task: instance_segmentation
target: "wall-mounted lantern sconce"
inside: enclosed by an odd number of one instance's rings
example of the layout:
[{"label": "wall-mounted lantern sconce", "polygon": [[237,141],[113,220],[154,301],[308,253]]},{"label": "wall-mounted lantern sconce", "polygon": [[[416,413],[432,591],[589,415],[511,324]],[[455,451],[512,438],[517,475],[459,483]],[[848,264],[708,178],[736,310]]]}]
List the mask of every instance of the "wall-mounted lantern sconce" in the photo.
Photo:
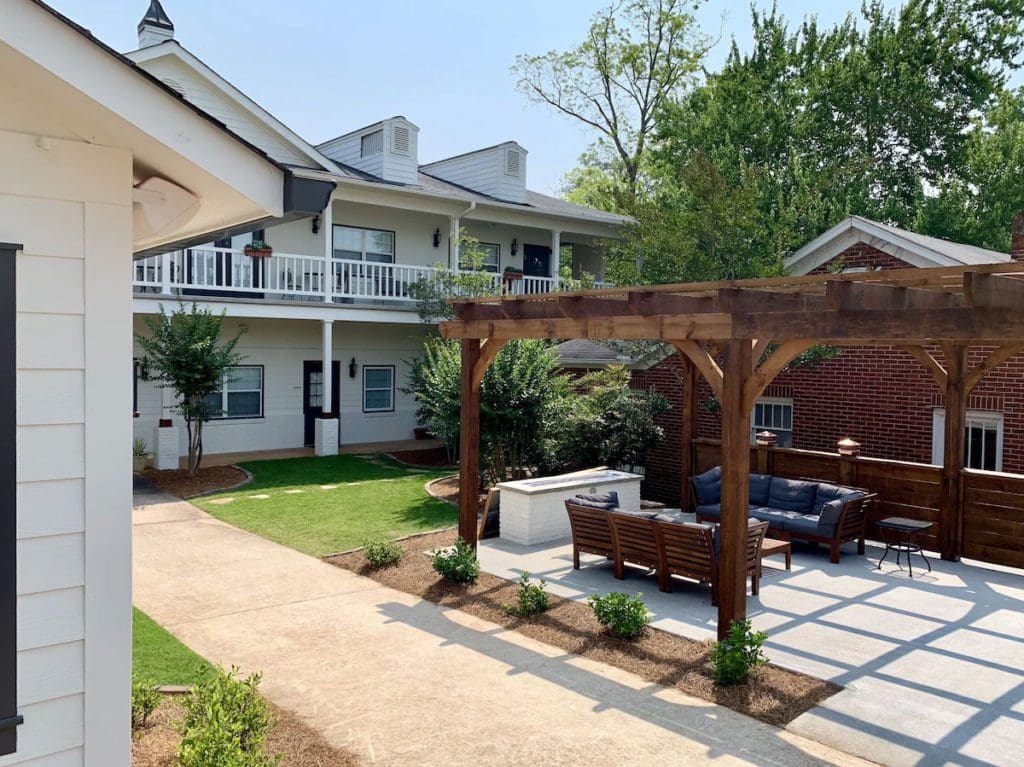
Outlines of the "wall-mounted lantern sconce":
[{"label": "wall-mounted lantern sconce", "polygon": [[433,247],[438,248],[440,244],[441,238],[441,233],[439,228],[435,228],[432,238]]},{"label": "wall-mounted lantern sconce", "polygon": [[518,242],[516,238],[513,238],[510,245],[510,252],[512,256],[517,255],[518,251]]},{"label": "wall-mounted lantern sconce", "polygon": [[312,233],[315,235],[319,233],[321,224],[321,218],[319,215],[315,215],[312,219],[311,225],[312,229]]},{"label": "wall-mounted lantern sconce", "polygon": [[349,363],[349,372],[350,378],[355,379],[357,372],[357,362],[354,356]]}]

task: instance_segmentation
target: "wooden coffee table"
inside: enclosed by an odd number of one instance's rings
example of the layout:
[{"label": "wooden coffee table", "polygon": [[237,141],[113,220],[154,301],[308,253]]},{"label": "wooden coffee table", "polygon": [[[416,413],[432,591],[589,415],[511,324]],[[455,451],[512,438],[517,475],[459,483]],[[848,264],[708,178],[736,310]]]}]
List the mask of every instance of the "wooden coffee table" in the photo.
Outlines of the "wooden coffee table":
[{"label": "wooden coffee table", "polygon": [[791,570],[791,546],[789,541],[787,541],[765,538],[762,544],[760,557],[762,560],[767,557],[778,554],[784,554],[785,558],[785,570]]}]

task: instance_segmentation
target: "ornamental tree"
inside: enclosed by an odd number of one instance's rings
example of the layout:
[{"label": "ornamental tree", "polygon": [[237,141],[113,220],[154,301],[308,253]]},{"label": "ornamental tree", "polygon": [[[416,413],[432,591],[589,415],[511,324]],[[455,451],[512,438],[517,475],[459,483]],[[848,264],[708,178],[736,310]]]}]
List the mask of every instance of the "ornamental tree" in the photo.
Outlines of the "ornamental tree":
[{"label": "ornamental tree", "polygon": [[203,424],[216,414],[206,398],[220,388],[227,370],[240,362],[243,357],[234,350],[242,333],[225,342],[220,342],[224,313],[216,314],[193,303],[190,310],[182,302],[176,311],[168,315],[161,305],[159,315],[145,318],[151,336],[137,335],[136,339],[143,351],[141,365],[148,378],[174,390],[178,400],[177,409],[185,420],[188,436],[188,476],[193,477],[197,474],[203,453]]}]

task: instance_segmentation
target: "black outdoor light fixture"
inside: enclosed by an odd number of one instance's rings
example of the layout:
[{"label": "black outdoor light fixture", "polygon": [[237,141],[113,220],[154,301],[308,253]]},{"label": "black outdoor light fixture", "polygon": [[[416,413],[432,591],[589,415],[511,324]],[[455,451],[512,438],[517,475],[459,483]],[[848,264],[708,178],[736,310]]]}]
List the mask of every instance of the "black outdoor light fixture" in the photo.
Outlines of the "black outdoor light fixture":
[{"label": "black outdoor light fixture", "polygon": [[513,238],[510,244],[510,252],[512,256],[517,255],[518,249],[518,242],[516,238]]},{"label": "black outdoor light fixture", "polygon": [[441,238],[441,232],[439,228],[435,228],[432,238],[433,247],[438,248],[440,244]]},{"label": "black outdoor light fixture", "polygon": [[357,362],[354,356],[349,363],[349,372],[350,378],[354,379],[357,374]]},{"label": "black outdoor light fixture", "polygon": [[320,230],[321,220],[320,215],[315,215],[312,219],[311,225],[313,235],[318,234]]}]

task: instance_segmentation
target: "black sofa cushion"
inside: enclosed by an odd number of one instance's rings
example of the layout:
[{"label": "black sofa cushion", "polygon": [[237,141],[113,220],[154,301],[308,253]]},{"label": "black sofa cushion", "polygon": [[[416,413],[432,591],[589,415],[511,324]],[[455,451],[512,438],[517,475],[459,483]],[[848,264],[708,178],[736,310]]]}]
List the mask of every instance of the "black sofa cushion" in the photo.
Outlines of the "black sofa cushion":
[{"label": "black sofa cushion", "polygon": [[835,534],[836,530],[846,499],[842,498],[838,498],[827,503],[822,507],[821,512],[817,517],[819,530],[821,535],[831,536]]},{"label": "black sofa cushion", "polygon": [[592,494],[580,493],[576,494],[575,498],[597,503],[602,503],[604,504],[611,503],[613,507],[619,506],[619,497],[617,491],[608,491],[610,492]]},{"label": "black sofa cushion", "polygon": [[720,466],[716,466],[708,471],[693,477],[692,481],[698,496],[698,504],[705,505],[716,504],[720,502],[721,498],[721,482],[722,470]]},{"label": "black sofa cushion", "polygon": [[699,516],[716,519],[720,518],[721,514],[721,503],[716,503],[712,504],[707,504],[696,506],[696,512]]},{"label": "black sofa cushion", "polygon": [[818,487],[817,483],[773,477],[771,481],[768,499],[766,505],[772,508],[808,514],[812,512]]},{"label": "black sofa cushion", "polygon": [[749,474],[749,504],[755,507],[768,506],[770,490],[773,478],[769,475],[757,474]]},{"label": "black sofa cushion", "polygon": [[813,536],[832,535],[819,528],[819,516],[810,514],[802,514],[794,513],[793,516],[787,519],[785,525],[785,532],[800,536],[809,535]]},{"label": "black sofa cushion", "polygon": [[[617,494],[602,494],[598,495],[578,495],[570,499],[570,503],[582,507],[608,510],[617,509],[618,505],[618,499]],[[609,496],[615,495],[614,502]]]}]

